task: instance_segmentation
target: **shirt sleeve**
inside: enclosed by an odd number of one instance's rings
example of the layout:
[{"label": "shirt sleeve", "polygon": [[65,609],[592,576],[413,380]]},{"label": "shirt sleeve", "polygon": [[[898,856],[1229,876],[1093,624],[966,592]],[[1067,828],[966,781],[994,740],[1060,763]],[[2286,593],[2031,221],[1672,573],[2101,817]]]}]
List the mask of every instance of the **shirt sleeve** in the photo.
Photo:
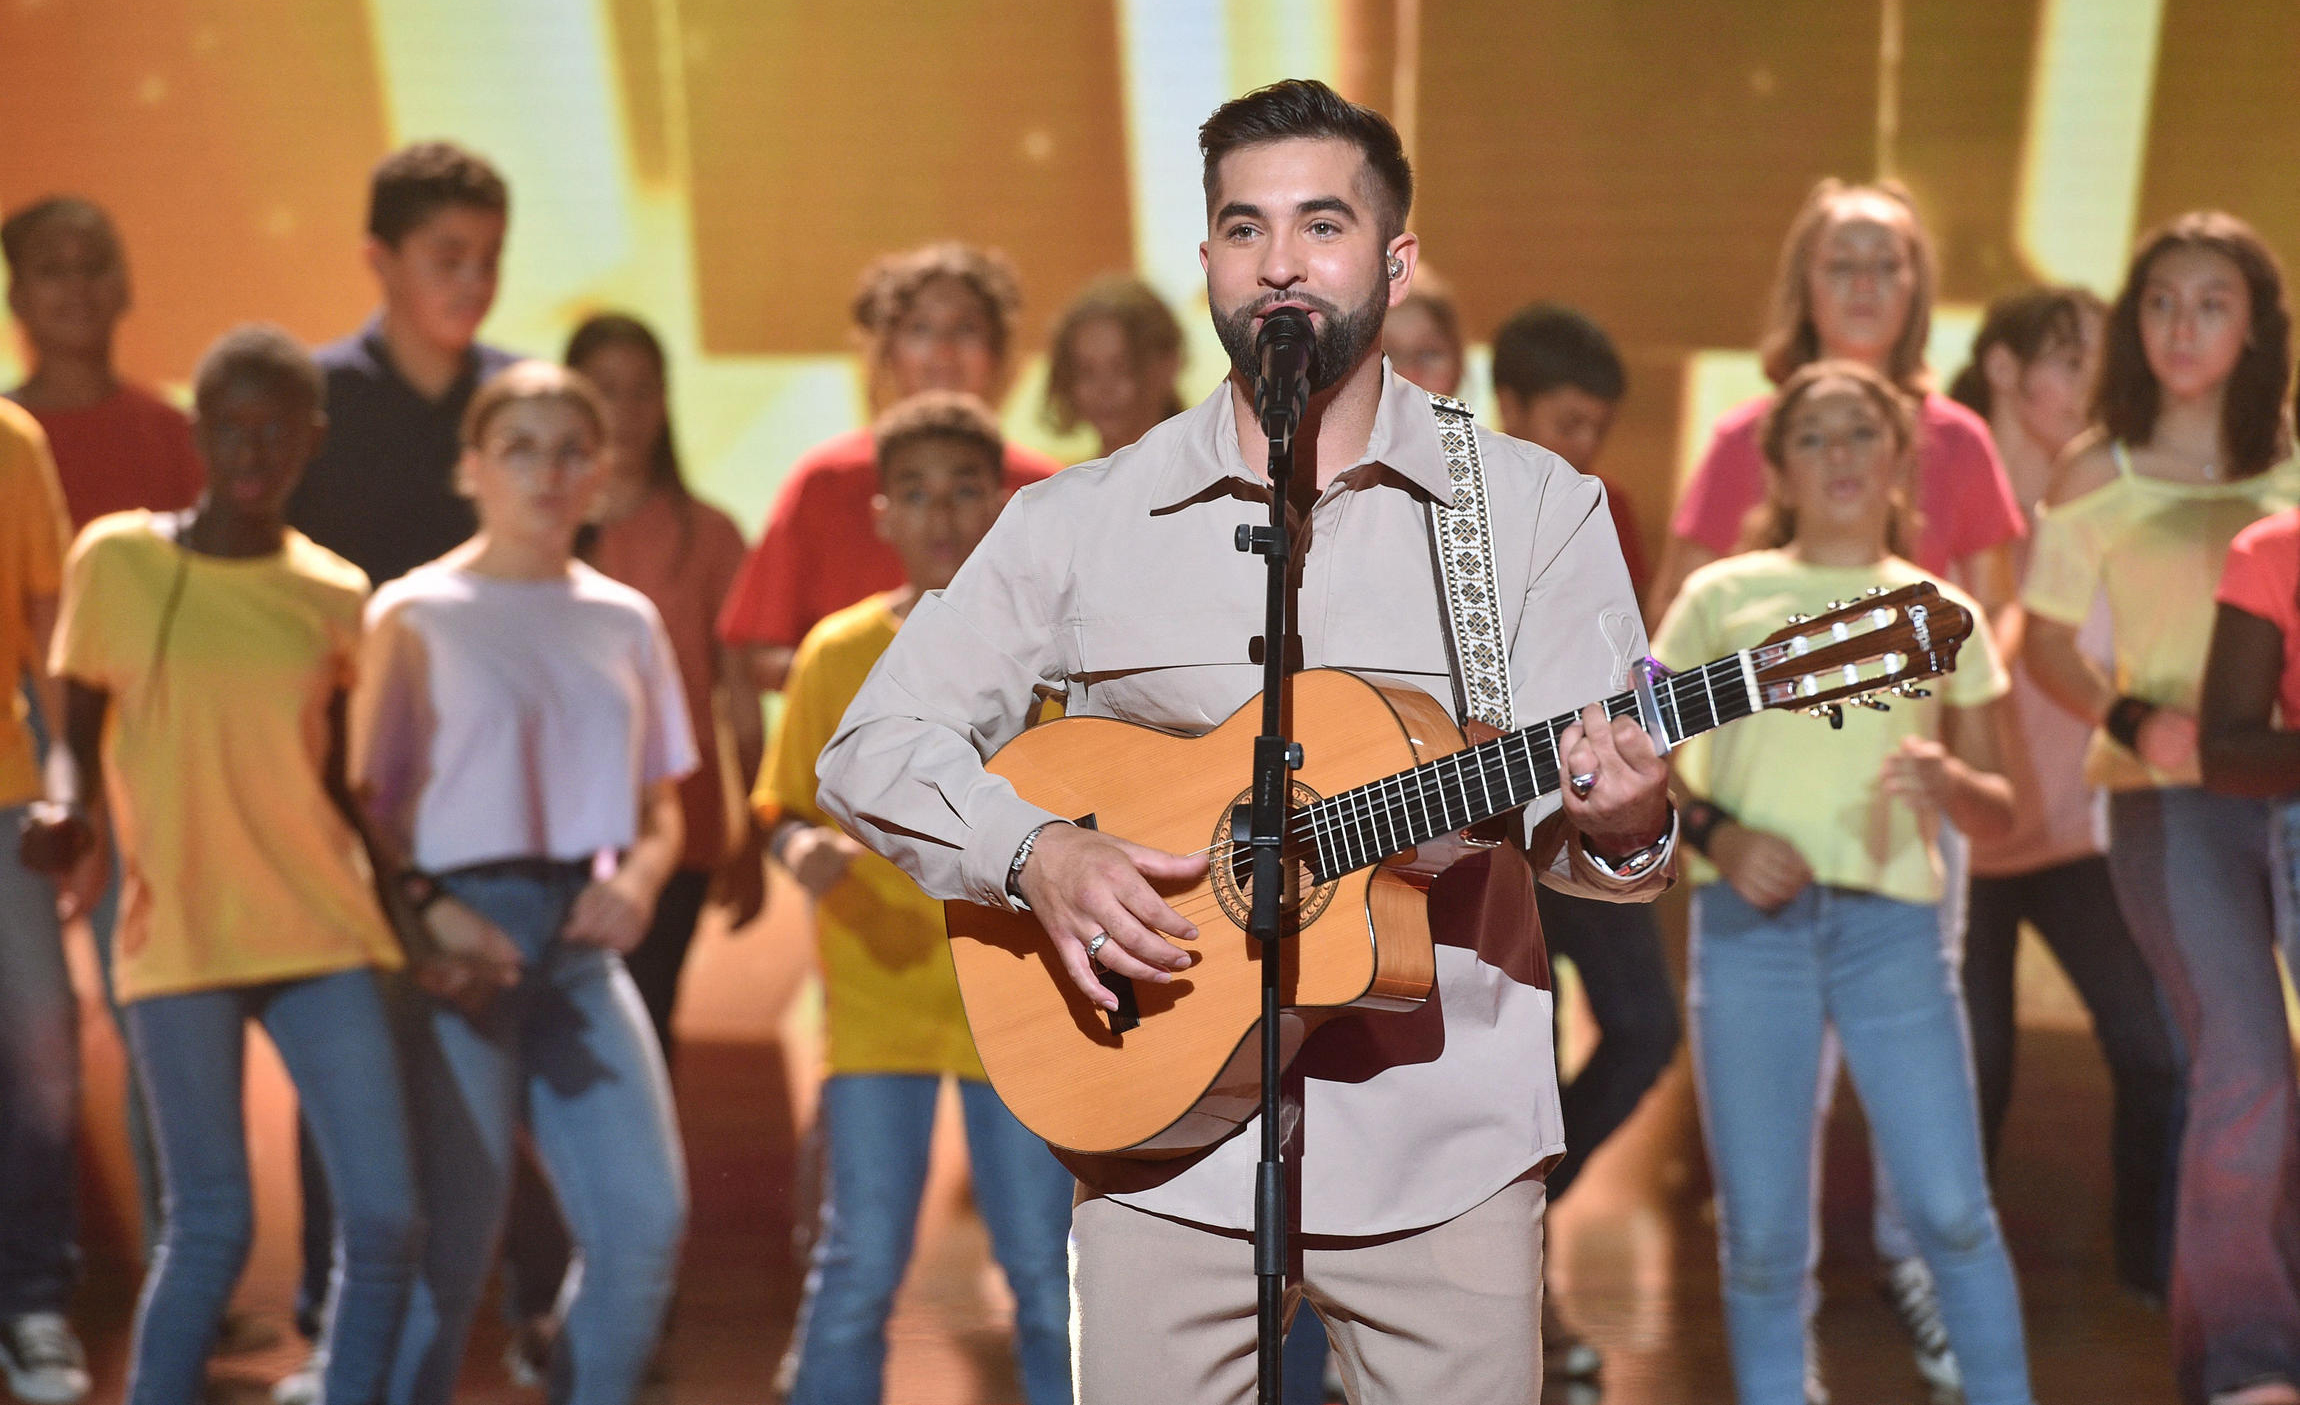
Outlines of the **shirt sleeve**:
[{"label": "shirt sleeve", "polygon": [[1969,597],[1958,593],[1951,598],[1970,612],[1973,622],[1972,632],[1959,651],[1957,664],[1946,684],[1944,698],[1950,705],[1966,708],[1982,706],[2008,694],[2011,686],[2010,675],[1993,635],[1986,613]]},{"label": "shirt sleeve", "polygon": [[692,775],[699,765],[697,742],[676,657],[659,614],[649,603],[643,610],[645,627],[637,657],[648,711],[642,728],[641,781],[645,786]]},{"label": "shirt sleeve", "polygon": [[2216,595],[2216,600],[2274,624],[2290,639],[2300,621],[2300,540],[2300,510],[2286,510],[2248,527],[2232,541]]},{"label": "shirt sleeve", "polygon": [[1763,476],[1756,436],[1757,418],[1728,425],[1719,429],[1686,488],[1670,530],[1675,536],[1701,545],[1721,556],[1734,554],[1739,548],[1743,519],[1763,498]]},{"label": "shirt sleeve", "polygon": [[76,679],[87,685],[113,691],[119,687],[105,624],[119,617],[107,598],[106,537],[82,537],[74,546],[66,562],[57,620],[46,667],[56,676]]},{"label": "shirt sleeve", "polygon": [[770,828],[786,816],[817,825],[831,823],[818,802],[817,760],[832,737],[848,704],[853,701],[855,680],[846,676],[820,627],[803,642],[793,662],[784,693],[784,705],[772,737],[752,803],[761,823]]},{"label": "shirt sleeve", "polygon": [[364,797],[369,812],[403,843],[412,837],[413,810],[428,778],[429,739],[435,727],[430,700],[428,651],[420,634],[386,596],[370,601],[349,710],[348,775]]},{"label": "shirt sleeve", "polygon": [[2047,507],[2040,513],[2021,599],[2025,609],[2041,617],[2072,626],[2081,626],[2091,611],[2100,583],[2101,549],[2096,535],[2080,512],[2071,511],[2088,499],[2081,497],[2057,508]]},{"label": "shirt sleeve", "polygon": [[[1531,575],[1510,660],[1517,725],[1535,725],[1625,687],[1629,666],[1647,654],[1646,636],[1600,483],[1575,473],[1554,457],[1538,511],[1534,550],[1539,565]],[[1540,881],[1557,890],[1605,900],[1642,902],[1664,890],[1674,878],[1674,864],[1665,862],[1625,880],[1595,865],[1577,836],[1569,835],[1538,874]],[[1529,848],[1539,866],[1545,847],[1541,831],[1563,807],[1555,793],[1526,808],[1524,823]]]},{"label": "shirt sleeve", "polygon": [[867,846],[898,863],[930,896],[1007,907],[1006,876],[1013,854],[1030,830],[1061,817],[1020,797],[1008,782],[987,772],[983,759],[1023,729],[1036,684],[1060,679],[1054,591],[1065,572],[1041,565],[1034,551],[1031,493],[1012,501],[945,591],[922,597],[847,711],[817,765],[821,808]]},{"label": "shirt sleeve", "polygon": [[1944,475],[1942,551],[1948,563],[1959,561],[2026,535],[2026,521],[1997,451],[1984,427],[1965,418],[1944,416],[1930,427],[1938,445],[1937,471]]},{"label": "shirt sleeve", "polygon": [[798,645],[806,627],[802,619],[804,586],[808,570],[808,535],[803,526],[809,476],[802,469],[786,484],[769,515],[760,539],[741,563],[717,618],[720,639],[734,645]]}]

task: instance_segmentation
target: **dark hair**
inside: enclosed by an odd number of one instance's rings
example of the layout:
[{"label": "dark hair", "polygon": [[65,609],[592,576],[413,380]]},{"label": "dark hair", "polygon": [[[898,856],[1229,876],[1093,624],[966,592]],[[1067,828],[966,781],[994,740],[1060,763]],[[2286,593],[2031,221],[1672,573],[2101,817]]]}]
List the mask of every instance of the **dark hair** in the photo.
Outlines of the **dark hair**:
[{"label": "dark hair", "polygon": [[888,461],[903,448],[927,440],[951,440],[983,451],[992,473],[1003,481],[1004,442],[994,415],[979,398],[959,392],[934,390],[908,397],[880,415],[872,426],[875,455],[882,483]]},{"label": "dark hair", "polygon": [[34,240],[48,227],[61,224],[95,236],[106,245],[115,261],[124,263],[124,247],[109,213],[93,201],[74,195],[52,195],[21,208],[0,221],[0,253],[12,277],[20,277]]},{"label": "dark hair", "polygon": [[1441,335],[1449,341],[1458,355],[1465,349],[1457,306],[1450,284],[1426,263],[1417,265],[1410,290],[1391,311],[1392,316],[1409,308],[1417,308],[1427,313],[1436,324]]},{"label": "dark hair", "polygon": [[[566,344],[561,362],[569,368],[581,371],[585,362],[598,353],[613,347],[634,348],[649,358],[668,393],[668,360],[659,338],[642,320],[627,314],[610,312],[591,315],[576,327]],[[667,412],[650,454],[648,486],[684,497],[691,495],[685,482],[669,417]]]},{"label": "dark hair", "polygon": [[513,405],[537,401],[556,401],[574,406],[589,422],[595,438],[606,438],[607,409],[596,387],[580,372],[542,360],[527,359],[515,362],[488,379],[473,396],[460,424],[460,442],[466,450],[478,450],[493,417]]},{"label": "dark hair", "polygon": [[[1052,333],[1049,343],[1044,419],[1057,433],[1069,433],[1080,423],[1073,396],[1077,372],[1074,338],[1086,327],[1098,321],[1111,321],[1119,327],[1132,362],[1138,369],[1164,358],[1173,358],[1178,366],[1183,353],[1183,332],[1178,320],[1157,293],[1139,278],[1123,274],[1104,277],[1088,285],[1068,307]],[[1183,409],[1178,391],[1168,385],[1163,416],[1169,417]]]},{"label": "dark hair", "polygon": [[1598,324],[1580,312],[1560,304],[1543,302],[1521,309],[1501,325],[1493,336],[1491,373],[1495,387],[1527,400],[1562,387],[1571,387],[1605,402],[1618,402],[1626,393],[1627,380],[1623,362],[1612,340]]},{"label": "dark hair", "polygon": [[431,141],[405,147],[384,158],[372,171],[367,233],[384,244],[396,248],[404,237],[443,208],[460,205],[498,214],[508,214],[508,189],[500,173],[485,159],[451,142]]},{"label": "dark hair", "polygon": [[2164,254],[2182,248],[2218,253],[2235,264],[2246,284],[2250,306],[2250,327],[2245,347],[2226,384],[2221,432],[2231,461],[2226,467],[2230,478],[2249,477],[2269,467],[2285,455],[2289,439],[2283,398],[2290,379],[2290,316],[2284,301],[2282,273],[2274,254],[2247,223],[2221,211],[2187,213],[2151,232],[2142,242],[2108,318],[2101,375],[2095,394],[2094,416],[2114,441],[2143,445],[2151,439],[2160,407],[2160,387],[2148,363],[2140,329],[2140,306],[2151,266]]},{"label": "dark hair", "polygon": [[2002,345],[2024,369],[2055,348],[2083,345],[2083,319],[2089,314],[2105,314],[2105,303],[2091,291],[2073,284],[2031,288],[2003,295],[1991,302],[1972,344],[1969,361],[1950,384],[1947,394],[1986,420],[1994,413],[1993,392],[1985,365],[1988,352]]},{"label": "dark hair", "polygon": [[[1853,360],[1835,359],[1809,362],[1791,373],[1781,385],[1760,426],[1760,447],[1767,470],[1766,497],[1744,520],[1741,543],[1742,550],[1778,548],[1790,544],[1797,532],[1796,512],[1782,495],[1789,424],[1798,405],[1821,384],[1834,380],[1850,380],[1884,417],[1894,434],[1897,454],[1905,458],[1913,449],[1916,433],[1915,413],[1908,394],[1871,367]],[[1906,557],[1918,530],[1917,515],[1908,503],[1906,475],[1894,474],[1886,526],[1886,548],[1895,555]]]},{"label": "dark hair", "polygon": [[877,380],[892,331],[910,311],[924,288],[944,277],[958,282],[979,300],[990,324],[992,352],[1003,364],[1012,338],[1014,319],[1022,298],[1015,269],[1003,252],[983,249],[962,242],[945,241],[877,258],[864,271],[851,307],[853,321],[868,343],[867,358],[874,402],[880,393]]},{"label": "dark hair", "polygon": [[1810,275],[1816,249],[1839,204],[1862,197],[1876,197],[1898,207],[1906,215],[1908,255],[1914,271],[1914,288],[1906,322],[1887,359],[1886,375],[1906,393],[1923,390],[1926,348],[1937,281],[1936,261],[1928,234],[1906,187],[1892,180],[1856,185],[1828,177],[1815,185],[1793,220],[1783,245],[1770,298],[1767,325],[1758,345],[1763,369],[1776,385],[1784,384],[1793,371],[1823,356],[1811,310]]},{"label": "dark hair", "polygon": [[195,404],[205,408],[235,383],[259,383],[263,389],[292,396],[315,410],[324,405],[325,385],[322,372],[300,343],[283,329],[270,323],[244,323],[226,332],[204,350],[193,375]]},{"label": "dark hair", "polygon": [[1291,139],[1340,139],[1360,149],[1382,207],[1378,213],[1385,242],[1403,231],[1412,206],[1414,178],[1399,135],[1390,121],[1375,109],[1347,101],[1322,81],[1291,79],[1264,86],[1220,106],[1199,129],[1199,144],[1203,159],[1203,187],[1209,217],[1213,213],[1221,161],[1237,149]]}]

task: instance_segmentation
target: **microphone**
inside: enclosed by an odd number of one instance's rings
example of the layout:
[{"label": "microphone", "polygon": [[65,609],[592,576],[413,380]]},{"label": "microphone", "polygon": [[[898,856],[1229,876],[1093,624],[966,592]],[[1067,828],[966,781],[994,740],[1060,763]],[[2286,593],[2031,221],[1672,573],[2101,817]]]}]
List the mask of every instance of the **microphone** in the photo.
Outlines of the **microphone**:
[{"label": "microphone", "polygon": [[1309,315],[1297,307],[1282,307],[1266,315],[1261,324],[1256,344],[1260,373],[1256,388],[1256,414],[1264,434],[1273,440],[1290,441],[1306,407],[1315,349],[1314,329]]}]

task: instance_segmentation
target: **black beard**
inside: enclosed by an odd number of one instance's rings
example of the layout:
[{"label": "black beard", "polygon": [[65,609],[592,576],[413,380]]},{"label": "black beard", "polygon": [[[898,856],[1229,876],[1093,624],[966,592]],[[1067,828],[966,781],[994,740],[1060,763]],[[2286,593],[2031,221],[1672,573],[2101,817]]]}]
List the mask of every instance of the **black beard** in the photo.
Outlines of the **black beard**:
[{"label": "black beard", "polygon": [[1359,307],[1346,314],[1326,300],[1302,293],[1271,294],[1228,314],[1217,313],[1212,317],[1220,340],[1238,374],[1251,386],[1261,375],[1256,317],[1268,308],[1281,303],[1299,304],[1321,316],[1317,324],[1309,387],[1313,396],[1337,384],[1381,336],[1387,305],[1387,287],[1382,285]]}]

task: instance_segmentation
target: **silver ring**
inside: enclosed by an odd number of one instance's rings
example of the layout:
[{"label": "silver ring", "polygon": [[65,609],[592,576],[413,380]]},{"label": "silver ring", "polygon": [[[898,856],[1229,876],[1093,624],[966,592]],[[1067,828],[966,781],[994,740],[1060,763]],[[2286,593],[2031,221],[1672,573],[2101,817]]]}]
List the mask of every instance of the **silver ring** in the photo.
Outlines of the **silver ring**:
[{"label": "silver ring", "polygon": [[1100,965],[1098,955],[1103,946],[1111,940],[1108,932],[1099,932],[1087,944],[1085,950],[1090,964]]},{"label": "silver ring", "polygon": [[1597,779],[1597,772],[1586,772],[1571,776],[1569,782],[1577,797],[1586,798],[1592,791]]}]

